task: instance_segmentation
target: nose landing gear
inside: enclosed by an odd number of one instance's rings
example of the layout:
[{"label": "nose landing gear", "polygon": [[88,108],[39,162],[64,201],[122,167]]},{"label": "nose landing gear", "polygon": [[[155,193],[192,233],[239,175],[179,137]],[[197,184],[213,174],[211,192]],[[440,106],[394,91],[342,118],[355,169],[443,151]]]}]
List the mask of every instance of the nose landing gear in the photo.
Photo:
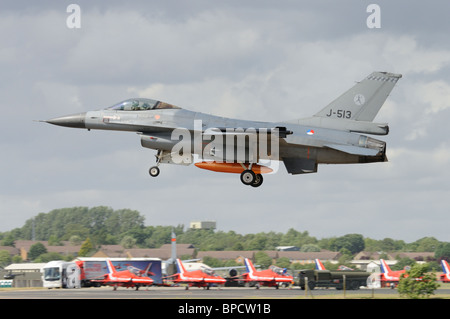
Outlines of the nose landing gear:
[{"label": "nose landing gear", "polygon": [[149,171],[150,176],[155,177],[159,175],[160,171],[159,167],[158,166],[154,166],[150,168]]},{"label": "nose landing gear", "polygon": [[159,175],[160,171],[159,167],[163,154],[164,153],[160,150],[159,149],[156,155],[155,154],[156,160],[156,166],[151,167],[149,170],[149,172],[150,176],[155,177],[156,177]]}]

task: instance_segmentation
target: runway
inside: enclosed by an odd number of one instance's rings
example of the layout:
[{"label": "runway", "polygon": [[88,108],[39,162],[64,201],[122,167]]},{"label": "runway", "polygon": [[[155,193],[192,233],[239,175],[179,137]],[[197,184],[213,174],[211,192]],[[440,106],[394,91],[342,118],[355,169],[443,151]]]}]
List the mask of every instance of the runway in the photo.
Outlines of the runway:
[{"label": "runway", "polygon": [[[302,299],[327,298],[350,298],[358,296],[364,298],[394,298],[398,296],[397,290],[385,288],[377,289],[363,289],[348,291],[332,289],[317,289],[307,292],[296,287],[291,289],[287,288],[282,288],[278,289],[263,287],[259,289],[251,288],[212,288],[208,290],[201,288],[191,287],[188,291],[183,287],[157,287],[141,288],[137,291],[133,289],[119,288],[114,291],[112,287],[101,287],[99,288],[63,289],[22,289],[18,290],[14,289],[5,289],[0,291],[0,299],[111,299]],[[444,293],[450,293],[449,289],[437,290],[435,294]]]}]

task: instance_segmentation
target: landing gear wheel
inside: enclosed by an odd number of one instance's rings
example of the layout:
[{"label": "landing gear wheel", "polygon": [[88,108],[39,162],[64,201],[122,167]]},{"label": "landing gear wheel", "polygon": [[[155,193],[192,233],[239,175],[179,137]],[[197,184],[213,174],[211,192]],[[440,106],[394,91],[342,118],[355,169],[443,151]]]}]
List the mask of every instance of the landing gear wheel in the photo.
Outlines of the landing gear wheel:
[{"label": "landing gear wheel", "polygon": [[253,187],[258,187],[262,185],[263,181],[263,176],[261,174],[257,174],[256,173],[255,178],[254,182],[250,185]]},{"label": "landing gear wheel", "polygon": [[159,175],[160,171],[160,169],[156,166],[152,167],[151,167],[149,171],[150,176],[155,177]]},{"label": "landing gear wheel", "polygon": [[254,172],[250,170],[244,170],[241,174],[240,179],[241,177],[241,182],[246,185],[250,185],[254,183],[256,179],[256,176]]}]

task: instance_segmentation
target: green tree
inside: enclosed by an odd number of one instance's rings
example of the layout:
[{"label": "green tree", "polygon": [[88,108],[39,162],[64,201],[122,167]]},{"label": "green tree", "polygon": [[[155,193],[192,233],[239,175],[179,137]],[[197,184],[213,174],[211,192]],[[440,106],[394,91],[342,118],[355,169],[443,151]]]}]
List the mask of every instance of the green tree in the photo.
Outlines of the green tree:
[{"label": "green tree", "polygon": [[400,249],[403,247],[404,243],[403,241],[400,241],[389,238],[384,238],[380,243],[380,250],[389,252],[401,250]]},{"label": "green tree", "polygon": [[37,258],[41,255],[47,253],[47,249],[46,248],[42,243],[38,242],[38,243],[31,245],[31,246],[28,253],[28,259],[33,260]]},{"label": "green tree", "polygon": [[443,259],[450,260],[450,243],[439,243],[437,247],[435,253],[435,258],[439,259]]},{"label": "green tree", "polygon": [[272,260],[268,255],[268,254],[262,251],[259,251],[255,253],[255,265],[259,265],[262,269],[267,269],[271,264],[272,266]]},{"label": "green tree", "polygon": [[130,236],[126,236],[120,241],[121,246],[127,249],[129,249],[133,248],[136,244],[136,239],[134,237]]},{"label": "green tree", "polygon": [[83,243],[80,248],[80,250],[78,254],[78,256],[82,256],[85,257],[90,255],[94,248],[92,243],[89,237],[83,242]]},{"label": "green tree", "polygon": [[49,253],[45,253],[38,256],[34,261],[40,263],[46,263],[53,260],[68,260],[73,259],[73,256],[64,256],[58,253],[54,252],[47,252]]},{"label": "green tree", "polygon": [[338,260],[340,264],[344,264],[349,263],[352,259],[352,254],[348,249],[344,248],[343,247],[340,251],[341,255]]},{"label": "green tree", "polygon": [[363,250],[364,250],[365,244],[363,236],[359,234],[348,234],[341,237],[336,238],[331,245],[334,251],[339,251],[343,248],[347,249],[351,254],[355,254]]},{"label": "green tree", "polygon": [[62,244],[60,240],[54,235],[51,235],[48,240],[48,245],[51,246],[62,246]]},{"label": "green tree", "polygon": [[290,268],[290,266],[291,262],[290,262],[289,258],[285,257],[281,257],[276,260],[276,264],[275,265],[282,268]]},{"label": "green tree", "polygon": [[265,249],[267,241],[267,237],[262,234],[263,233],[259,233],[254,236],[254,237],[249,243],[248,249],[251,250],[261,250]]},{"label": "green tree", "polygon": [[410,258],[406,257],[402,258],[398,258],[396,264],[392,266],[392,270],[396,271],[397,270],[402,270],[406,268],[404,267],[409,267],[413,266],[416,262],[416,261]]},{"label": "green tree", "polygon": [[303,252],[320,252],[321,250],[319,246],[315,244],[304,244],[303,246],[302,244],[300,251]]},{"label": "green tree", "polygon": [[5,236],[1,242],[1,246],[9,246],[14,247],[15,238],[14,237],[10,232],[9,234]]},{"label": "green tree", "polygon": [[432,237],[424,237],[409,245],[408,246],[414,247],[414,251],[419,252],[435,252],[435,251],[439,244],[439,242],[436,238]]},{"label": "green tree", "polygon": [[412,299],[427,298],[434,293],[434,291],[440,286],[436,281],[436,277],[434,273],[428,273],[428,265],[424,264],[414,264],[406,273],[401,276],[398,286],[398,291],[401,296],[405,296]]},{"label": "green tree", "polygon": [[11,257],[8,251],[6,250],[0,250],[0,267],[4,267],[10,264],[11,262]]},{"label": "green tree", "polygon": [[213,257],[207,256],[206,255],[203,259],[203,263],[212,268],[221,267],[223,267],[223,262],[222,262],[218,259]]}]

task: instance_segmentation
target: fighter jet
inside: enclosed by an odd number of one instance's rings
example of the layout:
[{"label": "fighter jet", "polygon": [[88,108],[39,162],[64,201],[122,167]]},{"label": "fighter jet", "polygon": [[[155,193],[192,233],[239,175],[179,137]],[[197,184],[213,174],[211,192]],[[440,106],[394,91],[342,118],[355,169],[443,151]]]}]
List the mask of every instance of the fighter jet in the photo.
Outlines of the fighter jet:
[{"label": "fighter jet", "polygon": [[287,274],[286,269],[278,267],[272,265],[269,269],[261,270],[257,271],[250,259],[246,258],[244,260],[247,272],[242,275],[242,281],[249,283],[255,283],[256,290],[261,286],[274,287],[278,290],[279,284],[283,283],[287,284],[292,283],[293,277]]},{"label": "fighter jet", "polygon": [[171,104],[156,100],[144,98],[131,98],[104,109],[50,119],[44,122],[65,127],[101,130],[129,131],[139,133],[142,147],[156,150],[156,165],[150,168],[149,173],[153,178],[160,174],[159,166],[163,163],[183,165],[191,165],[194,161],[194,154],[197,158],[196,167],[214,171],[240,174],[242,184],[258,187],[263,183],[262,174],[273,172],[273,164],[283,162],[287,172],[294,175],[318,172],[318,164],[344,164],[386,162],[386,142],[365,135],[387,135],[389,131],[388,123],[373,123],[374,119],[395,85],[402,75],[385,72],[373,72],[311,117],[277,122],[264,122],[226,118],[187,110]]}]

